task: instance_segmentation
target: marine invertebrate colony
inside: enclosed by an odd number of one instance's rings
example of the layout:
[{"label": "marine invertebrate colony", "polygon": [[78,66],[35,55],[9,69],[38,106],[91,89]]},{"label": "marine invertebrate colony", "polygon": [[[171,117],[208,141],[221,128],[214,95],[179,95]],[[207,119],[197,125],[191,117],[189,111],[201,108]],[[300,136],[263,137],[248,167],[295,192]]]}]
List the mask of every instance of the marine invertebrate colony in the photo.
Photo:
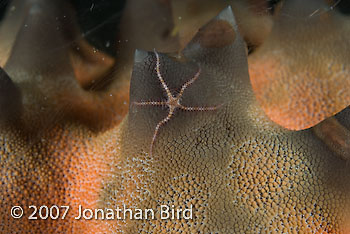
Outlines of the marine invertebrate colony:
[{"label": "marine invertebrate colony", "polygon": [[294,0],[292,1],[285,1],[281,10],[275,21],[270,34],[263,44],[249,58],[250,75],[254,91],[262,107],[270,118],[277,123],[289,129],[297,130],[309,128],[327,118],[336,114],[349,105],[350,101],[349,92],[345,91],[350,87],[348,76],[350,71],[348,59],[350,45],[348,40],[350,19],[348,15],[342,15],[339,11],[329,10],[326,1],[314,0],[307,2]]},{"label": "marine invertebrate colony", "polygon": [[[1,181],[0,198],[0,228],[3,233],[257,233],[265,232],[344,233],[350,232],[350,171],[348,165],[310,129],[299,131],[288,130],[271,121],[255,99],[249,78],[245,43],[240,34],[232,10],[228,7],[198,31],[189,44],[176,56],[139,50],[135,55],[130,88],[130,101],[129,112],[120,124],[114,113],[123,113],[118,105],[125,100],[119,93],[126,88],[122,85],[116,85],[100,93],[88,92],[76,84],[74,68],[66,59],[73,47],[65,47],[46,67],[37,60],[19,59],[21,52],[32,54],[31,48],[42,48],[34,36],[22,29],[22,37],[31,39],[25,44],[19,43],[13,47],[11,56],[0,74],[0,107],[9,108],[1,117],[0,154]],[[143,219],[75,220],[79,205],[92,209],[151,209],[156,211],[161,206],[192,210],[192,218],[161,219],[158,212],[154,218]],[[161,97],[164,90],[173,97],[174,90],[181,94],[186,91],[181,100],[183,106],[213,107],[214,111],[184,112],[174,116],[160,132],[153,130],[164,119],[163,110],[156,108],[142,108],[134,103],[145,104],[145,98]],[[9,211],[13,205],[20,205],[25,208],[31,205],[70,205],[70,212],[64,220],[27,220],[29,209],[22,220],[10,218]],[[47,12],[54,12],[62,6],[58,1],[51,5],[44,1],[37,1],[27,20],[49,19],[55,22],[56,13],[50,16]],[[69,30],[54,30],[53,37],[42,37],[49,42],[44,52],[56,48],[61,48]],[[349,129],[349,112],[347,108],[334,117],[344,128]],[[149,148],[156,135],[158,143],[150,155]],[[4,85],[13,94],[15,98],[11,98],[3,90]],[[100,108],[106,109],[101,116],[93,113]],[[61,114],[52,117],[52,112]],[[43,77],[38,83],[37,77]],[[88,121],[91,116],[95,121]]]}]

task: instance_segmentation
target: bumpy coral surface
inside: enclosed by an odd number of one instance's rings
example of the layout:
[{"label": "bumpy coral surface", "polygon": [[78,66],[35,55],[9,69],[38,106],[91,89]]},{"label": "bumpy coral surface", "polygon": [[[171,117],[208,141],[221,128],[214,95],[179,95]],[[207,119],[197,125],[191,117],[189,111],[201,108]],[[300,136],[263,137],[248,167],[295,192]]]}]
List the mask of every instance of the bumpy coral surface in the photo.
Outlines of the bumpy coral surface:
[{"label": "bumpy coral surface", "polygon": [[350,71],[349,60],[350,45],[348,40],[350,20],[349,16],[343,15],[336,11],[332,11],[327,8],[326,2],[317,0],[305,2],[296,0],[285,2],[275,22],[271,33],[264,43],[249,59],[250,75],[254,91],[260,104],[270,118],[277,123],[289,129],[297,130],[309,128],[340,111],[349,105],[350,101],[349,91],[350,81],[348,75]]},{"label": "bumpy coral surface", "polygon": [[[121,71],[115,82],[104,90],[87,90],[93,80],[97,80],[111,69],[114,59],[101,52],[96,52],[82,39],[75,44],[70,43],[78,29],[64,24],[70,8],[58,1],[49,3],[41,0],[31,3],[23,24],[18,30],[18,38],[13,44],[0,72],[0,162],[1,184],[0,227],[1,233],[350,233],[350,170],[348,165],[350,113],[348,108],[313,128],[300,131],[287,130],[270,119],[256,99],[249,79],[246,46],[230,6],[200,29],[184,49],[175,55],[152,51],[136,50],[134,57],[130,86],[130,101],[128,115],[126,109],[128,87],[126,75]],[[75,219],[79,212],[80,207],[93,209],[151,209],[155,211],[155,217],[99,219]],[[169,93],[175,97],[182,92],[181,100],[171,104],[197,108],[186,110],[177,107],[170,119],[162,123],[155,138],[155,128],[167,117],[169,110],[154,103],[169,101]],[[184,216],[162,219],[159,212],[162,205],[174,209],[192,209],[191,219]],[[50,208],[57,204],[61,218],[41,219],[37,213],[43,204]],[[12,218],[10,212],[12,206],[21,206],[25,212],[21,219]],[[84,68],[90,64],[97,67],[99,71],[86,74]],[[34,209],[31,205],[38,207],[35,220],[28,219]],[[37,28],[37,20],[48,23]],[[70,207],[66,217],[62,219],[65,208]],[[137,105],[143,102],[154,102],[149,105]],[[197,74],[197,78],[191,83],[187,83]]]}]

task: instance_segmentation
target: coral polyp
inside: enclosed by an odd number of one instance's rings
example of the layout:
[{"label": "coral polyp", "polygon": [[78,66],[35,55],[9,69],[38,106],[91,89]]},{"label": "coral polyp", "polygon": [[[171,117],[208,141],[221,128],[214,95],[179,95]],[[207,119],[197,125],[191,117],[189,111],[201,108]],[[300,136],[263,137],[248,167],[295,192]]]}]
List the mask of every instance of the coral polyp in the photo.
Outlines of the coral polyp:
[{"label": "coral polyp", "polygon": [[[348,20],[338,12],[329,12],[319,15],[309,9],[326,9],[322,0],[314,0],[302,5],[300,0],[291,0],[275,10],[276,17],[258,15],[250,8],[240,8],[252,3],[239,1],[227,7],[197,30],[193,27],[193,38],[187,41],[189,26],[194,22],[170,24],[185,4],[196,4],[196,1],[174,2],[145,0],[142,4],[151,6],[135,18],[130,15],[136,7],[133,0],[128,1],[123,19],[122,37],[146,31],[155,38],[132,38],[130,43],[112,56],[97,49],[82,37],[73,9],[67,2],[36,0],[20,5],[14,0],[15,11],[7,14],[0,28],[0,32],[9,32],[4,36],[0,35],[1,67],[0,74],[0,233],[275,233],[350,233],[350,172],[348,162],[350,155],[350,116],[346,93],[342,92],[349,84],[342,78],[347,71],[347,62],[335,58],[327,74],[319,70],[328,59],[309,64],[310,53],[327,55],[321,40],[311,46],[301,37],[309,35],[305,25],[294,24],[293,14],[311,14],[311,19],[305,22],[317,25],[317,32],[337,31],[346,38],[345,32],[338,28],[329,27],[329,19],[348,27]],[[300,56],[312,70],[324,77],[319,81],[310,77],[302,84],[332,85],[331,91],[311,99],[309,95],[291,98],[293,109],[288,111],[277,104],[289,98],[279,87],[297,88],[303,85],[294,80],[306,73],[295,61]],[[139,16],[155,20],[154,35],[144,27],[138,31],[126,24],[134,25]],[[289,41],[279,40],[285,30],[291,34],[295,25],[301,32]],[[24,209],[23,218],[15,219],[10,213],[13,206],[20,206]],[[318,102],[325,97],[334,98],[333,91],[344,97],[338,103]],[[259,29],[259,35],[249,26],[263,18],[267,26]],[[165,8],[175,15],[162,17],[150,13]],[[322,106],[320,113],[316,107],[310,110],[308,101]],[[287,53],[282,56],[275,51],[292,51],[298,55],[294,57]],[[184,20],[198,13],[189,11],[184,14]],[[349,48],[345,48],[333,57],[344,56]],[[126,55],[136,47],[140,47],[132,57]],[[239,9],[249,12],[246,18],[238,13]],[[286,120],[279,111],[293,114]],[[274,66],[275,55],[280,60],[279,66]],[[164,217],[161,212],[165,208],[170,213]],[[295,5],[305,10],[295,12]],[[264,10],[266,1],[259,1]],[[174,29],[161,31],[169,26]],[[309,112],[297,109],[305,107]],[[282,83],[279,78],[288,80]],[[294,49],[298,45],[303,49]]]}]

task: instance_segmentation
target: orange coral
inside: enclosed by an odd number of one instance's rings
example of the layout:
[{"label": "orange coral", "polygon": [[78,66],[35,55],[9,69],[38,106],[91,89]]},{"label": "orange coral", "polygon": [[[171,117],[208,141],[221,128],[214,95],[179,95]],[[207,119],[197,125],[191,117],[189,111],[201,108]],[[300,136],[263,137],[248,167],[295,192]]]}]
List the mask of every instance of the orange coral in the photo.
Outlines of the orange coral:
[{"label": "orange coral", "polygon": [[[284,129],[269,120],[255,100],[250,84],[245,46],[230,8],[226,9],[201,29],[177,58],[159,52],[165,81],[174,94],[200,66],[201,71],[195,85],[188,87],[181,101],[183,105],[214,106],[220,102],[221,107],[213,112],[185,112],[174,116],[159,134],[152,156],[148,152],[155,126],[167,112],[161,109],[137,108],[132,105],[126,118],[119,124],[126,111],[128,86],[123,77],[107,89],[94,92],[83,89],[76,80],[69,59],[71,47],[61,47],[67,43],[66,31],[52,30],[52,24],[64,29],[63,19],[55,20],[62,6],[60,2],[36,1],[33,6],[36,14],[28,14],[26,23],[41,19],[51,27],[36,28],[32,23],[33,31],[22,28],[0,77],[0,84],[18,91],[12,100],[21,105],[8,113],[1,122],[0,147],[1,198],[0,220],[2,233],[11,233],[215,233],[263,232],[342,233],[349,231],[350,212],[350,174],[347,165],[316,136],[312,130],[292,131]],[[178,208],[193,208],[193,219],[160,219],[158,214],[155,219],[137,220],[126,219],[102,220],[74,220],[79,205],[90,209],[127,207],[143,209],[148,208],[158,209],[160,205],[173,205]],[[157,79],[156,64],[153,54],[138,51],[135,56],[130,89],[130,102],[164,98],[164,93]],[[69,205],[71,209],[65,220],[27,220],[30,211],[27,205]],[[25,217],[16,220],[10,217],[10,208],[14,205],[21,205],[25,210]],[[345,110],[336,117],[342,127],[348,128],[349,111]],[[12,97],[0,95],[0,107],[11,105]],[[46,32],[40,39],[30,32]],[[62,48],[55,53],[51,53],[53,48]],[[225,32],[225,39],[218,36]]]},{"label": "orange coral", "polygon": [[313,0],[307,2],[295,0],[285,2],[275,22],[271,33],[262,46],[249,57],[249,71],[253,89],[259,102],[266,113],[271,119],[280,125],[289,129],[297,130],[309,128],[344,109],[350,102],[350,96],[348,91],[350,84],[348,77],[350,73],[349,60],[349,51],[350,45],[348,40],[350,20],[336,11],[322,11],[328,7],[320,0]]}]

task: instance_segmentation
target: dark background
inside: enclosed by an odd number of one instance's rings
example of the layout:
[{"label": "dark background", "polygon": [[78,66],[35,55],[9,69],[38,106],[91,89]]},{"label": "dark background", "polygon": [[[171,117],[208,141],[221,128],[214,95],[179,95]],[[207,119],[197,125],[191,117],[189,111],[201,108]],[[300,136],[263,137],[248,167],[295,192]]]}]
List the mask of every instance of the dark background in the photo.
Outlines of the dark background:
[{"label": "dark background", "polygon": [[[85,38],[92,44],[96,47],[108,53],[112,53],[115,51],[117,32],[118,34],[118,26],[121,18],[121,14],[123,10],[126,0],[64,0],[71,3],[76,10],[77,14],[78,21],[80,25],[81,29],[86,36]],[[0,0],[0,20],[3,18],[5,11],[11,0]],[[106,46],[106,42],[110,42],[108,46]]]},{"label": "dark background", "polygon": [[[115,51],[117,39],[118,27],[125,4],[126,0],[64,0],[70,2],[76,10],[79,23],[83,32],[86,36],[85,37],[90,43],[99,49],[111,54]],[[350,0],[340,0],[340,1],[335,8],[344,14],[350,15]],[[0,20],[2,19],[10,0],[0,0]],[[273,12],[274,6],[281,0],[268,0],[271,7],[271,11]],[[332,1],[337,2],[337,0]]]}]

